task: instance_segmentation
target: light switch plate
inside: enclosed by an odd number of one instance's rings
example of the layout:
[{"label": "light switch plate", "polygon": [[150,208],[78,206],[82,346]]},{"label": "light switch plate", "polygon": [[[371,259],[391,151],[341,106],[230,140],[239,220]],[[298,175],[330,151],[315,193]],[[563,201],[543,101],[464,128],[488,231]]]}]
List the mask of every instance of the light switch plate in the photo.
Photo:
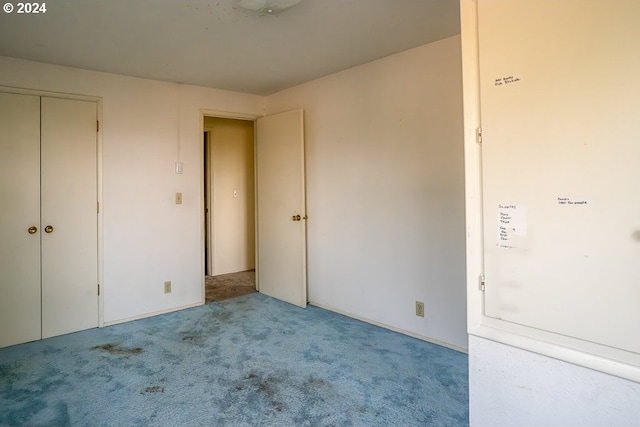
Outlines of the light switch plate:
[{"label": "light switch plate", "polygon": [[175,195],[175,204],[182,204],[182,193],[180,192],[176,192]]}]

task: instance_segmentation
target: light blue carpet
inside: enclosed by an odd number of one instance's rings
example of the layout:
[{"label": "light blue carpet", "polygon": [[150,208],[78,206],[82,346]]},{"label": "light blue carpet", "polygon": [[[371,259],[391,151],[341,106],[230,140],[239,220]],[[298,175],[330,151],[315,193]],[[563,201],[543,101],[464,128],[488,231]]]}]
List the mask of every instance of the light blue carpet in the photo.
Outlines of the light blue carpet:
[{"label": "light blue carpet", "polygon": [[106,328],[90,330],[36,342],[0,349],[0,425],[148,426],[468,426],[467,356],[463,354],[364,323],[315,307],[301,309],[259,294],[252,294],[230,300]]}]

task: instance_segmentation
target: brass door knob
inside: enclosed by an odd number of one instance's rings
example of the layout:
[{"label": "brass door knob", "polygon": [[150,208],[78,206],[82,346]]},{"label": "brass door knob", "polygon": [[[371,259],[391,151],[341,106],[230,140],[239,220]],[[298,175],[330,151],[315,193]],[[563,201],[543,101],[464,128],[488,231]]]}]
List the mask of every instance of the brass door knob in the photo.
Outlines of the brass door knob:
[{"label": "brass door knob", "polygon": [[46,233],[52,233],[53,231],[54,230],[52,226],[48,225],[49,226],[46,226],[44,230],[45,230]]},{"label": "brass door knob", "polygon": [[32,226],[28,228],[28,233],[31,234],[35,234],[37,231],[38,230],[36,226]]}]

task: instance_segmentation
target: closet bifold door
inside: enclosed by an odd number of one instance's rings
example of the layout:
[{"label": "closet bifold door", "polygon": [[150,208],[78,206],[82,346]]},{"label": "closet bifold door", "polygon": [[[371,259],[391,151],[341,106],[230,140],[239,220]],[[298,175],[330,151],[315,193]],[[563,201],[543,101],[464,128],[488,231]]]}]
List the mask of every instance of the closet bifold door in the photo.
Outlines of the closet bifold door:
[{"label": "closet bifold door", "polygon": [[41,236],[40,215],[40,97],[36,96],[0,92],[0,292],[0,347],[41,339],[41,285],[40,240]]},{"label": "closet bifold door", "polygon": [[42,158],[41,171],[42,193],[41,197],[42,251],[42,338],[98,327],[97,262],[97,133],[96,125],[97,107],[96,102],[42,97],[41,106],[41,152]]}]

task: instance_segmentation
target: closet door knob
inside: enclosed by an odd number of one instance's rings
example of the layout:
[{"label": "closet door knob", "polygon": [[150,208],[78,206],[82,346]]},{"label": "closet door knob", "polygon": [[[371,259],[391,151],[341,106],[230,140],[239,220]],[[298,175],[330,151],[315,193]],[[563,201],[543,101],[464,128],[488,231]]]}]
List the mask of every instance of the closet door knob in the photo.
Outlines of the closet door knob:
[{"label": "closet door knob", "polygon": [[31,234],[35,234],[37,231],[38,230],[36,226],[32,226],[28,228],[28,233]]},{"label": "closet door knob", "polygon": [[52,233],[54,229],[53,228],[52,226],[48,225],[44,229],[46,233]]}]

